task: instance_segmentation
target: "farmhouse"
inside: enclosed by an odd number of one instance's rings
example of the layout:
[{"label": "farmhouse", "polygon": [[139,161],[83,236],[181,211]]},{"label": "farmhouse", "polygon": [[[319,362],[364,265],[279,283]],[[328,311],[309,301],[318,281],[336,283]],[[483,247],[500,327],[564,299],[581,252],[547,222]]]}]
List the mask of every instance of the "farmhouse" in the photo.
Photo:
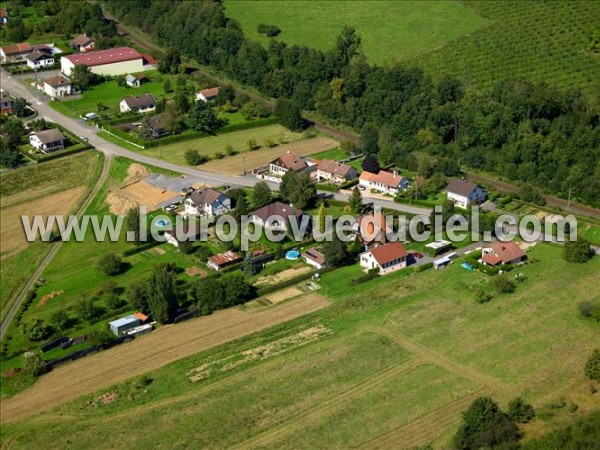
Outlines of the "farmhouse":
[{"label": "farmhouse", "polygon": [[241,256],[236,253],[232,251],[228,251],[221,254],[214,255],[208,258],[207,266],[214,270],[218,271],[224,268],[242,261]]},{"label": "farmhouse", "polygon": [[222,214],[231,210],[231,201],[230,197],[223,193],[211,188],[202,188],[196,190],[184,200],[184,210],[185,214],[198,216],[202,215],[211,216]]},{"label": "farmhouse", "polygon": [[180,242],[187,241],[193,242],[201,239],[202,235],[202,229],[200,225],[195,223],[191,226],[189,222],[186,222],[177,224],[172,230],[165,231],[164,236],[166,237],[166,241],[178,249]]},{"label": "farmhouse", "polygon": [[128,112],[141,113],[145,113],[150,112],[155,110],[156,104],[153,94],[146,93],[138,96],[133,96],[127,97],[120,102],[120,112],[123,113]]},{"label": "farmhouse", "polygon": [[3,115],[12,114],[14,99],[9,95],[5,92],[0,90],[0,115]]},{"label": "farmhouse", "polygon": [[0,58],[3,63],[7,62],[16,61],[21,59],[32,52],[33,48],[30,44],[25,42],[26,43],[20,43],[4,46],[0,48]]},{"label": "farmhouse", "polygon": [[35,70],[48,66],[53,65],[55,61],[54,56],[49,52],[36,50],[29,54],[25,57],[27,66]]},{"label": "farmhouse", "polygon": [[360,265],[366,270],[378,269],[378,274],[383,275],[406,267],[408,254],[402,243],[396,241],[383,245],[374,247],[370,250],[361,254],[360,257]]},{"label": "farmhouse", "polygon": [[30,143],[33,147],[39,150],[44,153],[60,150],[64,148],[64,144],[65,138],[61,132],[57,129],[50,129],[46,130],[32,133],[29,137]]},{"label": "farmhouse", "polygon": [[300,172],[307,168],[307,164],[300,156],[295,153],[288,152],[274,160],[269,164],[269,170],[276,176],[281,177],[290,170]]},{"label": "farmhouse", "polygon": [[69,46],[75,51],[81,52],[85,52],[94,51],[95,43],[93,39],[84,34],[76,37],[69,42]]},{"label": "farmhouse", "polygon": [[38,89],[42,90],[45,94],[53,98],[68,96],[72,93],[72,88],[71,81],[67,78],[59,74],[59,75],[45,79],[39,82]]},{"label": "farmhouse", "polygon": [[333,183],[340,184],[357,177],[357,173],[355,169],[348,165],[331,160],[321,160],[317,162],[316,169],[316,176],[319,181],[325,181]]},{"label": "farmhouse", "polygon": [[215,87],[214,87],[198,91],[196,94],[196,101],[201,101],[208,102],[216,100],[217,97],[220,90],[221,89],[217,86]]},{"label": "farmhouse", "polygon": [[295,217],[299,220],[304,213],[302,210],[297,209],[290,205],[285,204],[279,201],[277,201],[256,210],[250,214],[250,219],[254,224],[259,225],[272,230],[286,231],[291,217]]},{"label": "farmhouse", "polygon": [[120,47],[118,48],[94,51],[65,56],[61,57],[61,70],[65,75],[69,76],[76,65],[84,65],[90,68],[91,72],[100,75],[119,75],[140,72],[154,68],[155,61],[147,55],[143,55],[133,48],[127,47]]},{"label": "farmhouse", "polygon": [[482,249],[482,262],[487,265],[492,266],[503,264],[515,264],[521,262],[525,259],[525,253],[514,241],[507,242],[495,241],[488,246]]},{"label": "farmhouse", "polygon": [[359,179],[359,185],[367,189],[381,192],[395,196],[400,191],[408,188],[408,179],[400,175],[395,172],[391,173],[380,169],[379,173],[375,174],[365,171],[362,172]]},{"label": "farmhouse", "polygon": [[305,262],[310,265],[318,269],[323,269],[325,266],[326,259],[324,254],[319,251],[315,249],[309,249],[301,255]]},{"label": "farmhouse", "polygon": [[483,202],[486,197],[485,193],[482,188],[474,184],[464,180],[454,179],[447,185],[447,199],[453,202],[455,206],[465,209],[472,203],[478,204]]},{"label": "farmhouse", "polygon": [[141,84],[148,81],[148,78],[143,74],[135,74],[137,75],[128,74],[125,78],[126,84],[131,87],[140,87]]}]

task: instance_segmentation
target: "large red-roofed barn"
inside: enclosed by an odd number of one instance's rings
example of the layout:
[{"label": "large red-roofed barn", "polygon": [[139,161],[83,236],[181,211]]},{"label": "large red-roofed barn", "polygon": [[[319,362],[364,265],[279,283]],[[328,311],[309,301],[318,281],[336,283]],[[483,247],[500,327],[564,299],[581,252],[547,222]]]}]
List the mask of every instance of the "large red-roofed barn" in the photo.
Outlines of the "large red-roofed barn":
[{"label": "large red-roofed barn", "polygon": [[85,65],[90,68],[91,72],[101,75],[119,75],[144,71],[154,68],[154,60],[147,56],[143,55],[133,48],[127,47],[116,48],[80,53],[61,57],[61,70],[65,75],[69,76],[76,65]]}]

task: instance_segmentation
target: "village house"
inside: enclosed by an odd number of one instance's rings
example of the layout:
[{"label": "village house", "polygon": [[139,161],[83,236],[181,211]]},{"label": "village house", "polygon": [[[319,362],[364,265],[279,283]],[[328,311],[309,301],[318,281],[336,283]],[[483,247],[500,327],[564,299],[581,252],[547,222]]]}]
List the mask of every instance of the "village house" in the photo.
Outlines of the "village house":
[{"label": "village house", "polygon": [[455,206],[465,209],[471,204],[478,204],[485,201],[486,195],[482,188],[468,181],[458,179],[454,179],[447,185],[447,199],[453,202]]},{"label": "village house", "polygon": [[33,47],[28,43],[20,43],[8,45],[4,46],[0,48],[0,58],[2,63],[12,62],[20,60],[33,51]]},{"label": "village house", "polygon": [[184,213],[188,215],[193,215],[198,216],[203,215],[210,216],[214,216],[225,213],[231,210],[231,201],[230,197],[223,193],[214,189],[204,187],[195,191],[184,200]]},{"label": "village house", "polygon": [[399,192],[408,188],[408,179],[400,175],[395,171],[391,173],[381,169],[377,174],[375,174],[365,171],[362,172],[359,179],[359,185],[365,189],[372,190],[395,196]]},{"label": "village house", "polygon": [[166,133],[164,124],[161,116],[154,116],[149,119],[149,124],[150,128],[152,131],[152,137],[155,138],[159,137],[165,134]]},{"label": "village house", "polygon": [[139,87],[144,83],[148,81],[148,78],[143,74],[135,74],[137,75],[128,74],[125,78],[126,84],[130,87]]},{"label": "village house", "polygon": [[326,259],[324,254],[317,250],[312,248],[301,254],[302,258],[304,259],[306,263],[316,268],[317,269],[321,269],[325,268]]},{"label": "village house", "polygon": [[95,43],[93,39],[84,34],[77,36],[69,42],[69,46],[70,46],[72,50],[79,52],[85,52],[94,51]]},{"label": "village house", "polygon": [[195,96],[196,100],[196,101],[200,101],[209,102],[216,100],[217,97],[220,90],[221,89],[217,86],[215,87],[209,88],[198,91]]},{"label": "village house", "polygon": [[281,177],[290,170],[300,172],[307,168],[307,164],[300,156],[295,153],[288,152],[272,161],[269,165],[269,170],[274,176]]},{"label": "village house", "polygon": [[27,66],[35,70],[45,67],[53,65],[55,62],[54,56],[51,52],[35,50],[29,54],[25,57]]},{"label": "village house", "polygon": [[142,54],[130,47],[121,47],[111,49],[91,51],[61,57],[61,72],[67,76],[70,76],[72,71],[76,65],[84,65],[90,68],[90,72],[100,75],[109,75],[113,76],[139,72],[154,69],[156,62],[151,56]]},{"label": "village house", "polygon": [[487,265],[492,266],[496,266],[502,264],[515,264],[521,262],[525,259],[525,253],[515,242],[511,241],[510,242],[494,241],[489,246],[482,249],[482,262]]},{"label": "village house", "polygon": [[257,225],[265,227],[271,230],[287,231],[290,220],[292,217],[296,217],[299,223],[302,216],[304,214],[302,210],[297,209],[290,205],[288,205],[279,201],[276,201],[249,214],[249,217],[251,222]]},{"label": "village house", "polygon": [[241,256],[236,253],[232,251],[228,251],[221,254],[214,255],[208,258],[207,266],[214,270],[219,271],[228,266],[241,262],[242,260]]},{"label": "village house", "polygon": [[14,102],[14,99],[4,91],[0,90],[0,115],[5,115],[12,114]]},{"label": "village house", "polygon": [[356,239],[365,246],[365,250],[373,246],[387,244],[387,234],[393,230],[391,228],[387,223],[385,216],[381,211],[375,211],[371,213],[358,216],[351,230],[356,234]]},{"label": "village house", "polygon": [[120,112],[123,113],[128,112],[141,113],[145,113],[150,112],[155,110],[156,104],[153,94],[146,93],[138,96],[131,96],[127,97],[120,102]]},{"label": "village house", "polygon": [[70,95],[72,92],[72,85],[70,80],[62,75],[59,75],[45,79],[40,81],[38,85],[38,89],[42,90],[45,94],[53,98],[64,97]]},{"label": "village house", "polygon": [[402,243],[396,241],[382,245],[378,245],[363,253],[359,257],[361,266],[367,271],[374,269],[378,269],[378,274],[383,275],[406,267],[407,263],[408,253]]},{"label": "village house", "polygon": [[36,149],[44,153],[52,152],[64,149],[64,144],[65,138],[61,132],[57,129],[47,129],[49,130],[40,131],[32,133],[29,137],[30,143]]},{"label": "village house", "polygon": [[348,165],[331,160],[319,160],[316,165],[316,177],[318,181],[324,181],[337,184],[341,184],[357,177],[357,173],[355,169]]}]

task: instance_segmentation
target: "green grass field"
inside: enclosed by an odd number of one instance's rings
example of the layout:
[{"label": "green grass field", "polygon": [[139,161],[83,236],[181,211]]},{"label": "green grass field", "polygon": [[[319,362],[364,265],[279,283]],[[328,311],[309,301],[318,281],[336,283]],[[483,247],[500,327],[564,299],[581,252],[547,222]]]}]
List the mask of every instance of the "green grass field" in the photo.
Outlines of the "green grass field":
[{"label": "green grass field", "polygon": [[[579,318],[574,300],[591,300],[597,294],[588,288],[600,282],[600,258],[583,265],[570,265],[563,261],[560,247],[541,243],[528,252],[532,263],[519,269],[527,278],[514,293],[495,297],[490,303],[479,305],[473,300],[472,287],[489,283],[487,276],[462,269],[457,263],[443,270],[383,277],[352,290],[339,288],[339,280],[352,276],[348,267],[323,276],[323,291],[334,303],[327,309],[179,361],[147,374],[152,383],[141,387],[137,378],[89,395],[24,422],[4,426],[4,436],[17,448],[38,448],[52,446],[90,447],[102,430],[110,429],[103,442],[108,448],[127,443],[131,448],[140,448],[160,442],[220,448],[242,445],[265,448],[368,447],[412,447],[432,443],[434,448],[446,448],[466,406],[477,395],[491,395],[504,407],[513,396],[522,395],[538,409],[561,397],[580,406],[576,413],[558,409],[533,424],[539,432],[554,429],[564,418],[575,417],[597,406],[581,370],[590,350],[597,344],[600,331],[595,323]],[[259,358],[237,364],[228,363],[313,327],[326,331],[309,344],[289,347],[284,353],[261,352]],[[196,369],[208,366],[216,368],[200,381],[189,382]],[[107,391],[118,394],[114,402],[104,405],[96,399]]]},{"label": "green grass field", "polygon": [[334,47],[336,38],[345,25],[354,26],[362,38],[364,52],[370,62],[378,64],[390,64],[409,57],[422,54],[442,46],[454,39],[472,32],[486,25],[487,21],[474,11],[457,2],[432,1],[428,2],[406,1],[326,1],[319,0],[303,1],[247,1],[225,0],[225,9],[227,16],[239,20],[246,35],[252,39],[267,44],[271,39],[257,33],[258,24],[277,25],[281,30],[281,34],[275,38],[290,44],[305,45],[322,50],[329,50]]},{"label": "green grass field", "polygon": [[521,78],[552,83],[566,89],[577,87],[591,93],[600,91],[600,58],[588,51],[593,30],[598,28],[598,18],[600,14],[600,3],[591,1],[566,2],[517,1],[509,2],[469,1],[464,4],[470,10],[488,19],[490,25],[475,31],[472,35],[462,37],[442,48],[410,59],[436,77],[446,74],[451,74],[479,87],[491,87],[494,83],[506,78]]}]

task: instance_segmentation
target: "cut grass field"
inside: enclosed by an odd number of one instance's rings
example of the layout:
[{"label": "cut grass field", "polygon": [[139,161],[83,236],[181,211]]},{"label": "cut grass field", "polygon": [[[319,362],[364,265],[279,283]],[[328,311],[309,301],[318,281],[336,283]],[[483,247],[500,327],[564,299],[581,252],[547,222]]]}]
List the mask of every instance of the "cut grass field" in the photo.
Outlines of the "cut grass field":
[{"label": "cut grass field", "polygon": [[267,45],[270,39],[258,33],[257,28],[260,24],[277,25],[281,30],[281,34],[275,38],[291,45],[305,45],[325,51],[333,49],[335,45],[335,39],[341,32],[344,26],[354,26],[362,39],[364,52],[371,63],[382,64],[392,64],[408,57],[422,54],[442,46],[452,40],[472,32],[486,25],[487,21],[474,11],[457,2],[431,1],[427,2],[407,1],[379,1],[375,2],[353,1],[325,1],[321,0],[301,1],[248,1],[225,0],[226,15],[240,22],[246,36]]},{"label": "cut grass field", "polygon": [[[600,258],[583,265],[568,264],[561,258],[561,247],[540,243],[527,253],[534,262],[519,269],[526,277],[513,294],[497,295],[489,304],[477,305],[472,297],[472,287],[489,282],[484,274],[464,270],[456,263],[443,270],[384,277],[345,291],[333,289],[348,274],[338,270],[323,276],[321,292],[332,298],[332,306],[307,316],[196,354],[147,373],[146,383],[137,378],[96,390],[86,374],[77,395],[87,389],[89,394],[31,418],[23,419],[50,399],[49,407],[75,397],[66,392],[71,380],[82,375],[70,365],[42,378],[36,387],[2,403],[4,422],[3,435],[14,448],[90,447],[103,430],[110,429],[103,442],[108,448],[124,444],[137,449],[165,441],[185,447],[194,446],[220,448],[411,447],[432,444],[434,448],[446,448],[463,411],[476,395],[492,395],[504,409],[511,398],[521,394],[538,409],[560,398],[578,405],[577,411],[558,410],[533,422],[538,432],[551,431],[563,418],[581,416],[598,405],[581,370],[590,350],[597,344],[600,331],[595,323],[579,318],[574,300],[592,300],[597,294],[588,287],[600,283]],[[150,336],[79,362],[85,364],[95,358],[106,360],[154,338]],[[204,336],[205,327],[194,327],[187,345],[197,345],[192,336]],[[99,372],[110,378],[120,376],[104,364]],[[308,341],[299,339],[315,329],[324,331]],[[127,364],[123,370],[131,376],[137,364]],[[183,324],[156,333],[178,332]],[[219,336],[228,333],[228,327],[219,327]],[[197,373],[205,374],[198,381],[190,382]],[[138,359],[137,350],[126,354]],[[275,311],[289,302],[265,311]],[[94,371],[91,363],[85,374]]]}]

